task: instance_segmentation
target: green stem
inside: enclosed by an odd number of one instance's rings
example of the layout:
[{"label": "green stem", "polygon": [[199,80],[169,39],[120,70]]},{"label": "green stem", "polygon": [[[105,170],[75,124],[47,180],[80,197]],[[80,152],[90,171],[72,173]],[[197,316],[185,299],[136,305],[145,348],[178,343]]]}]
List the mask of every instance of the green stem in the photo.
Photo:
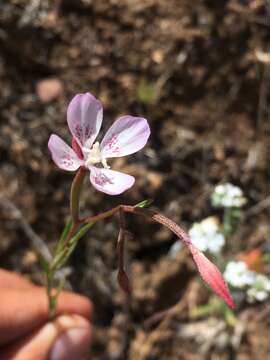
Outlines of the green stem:
[{"label": "green stem", "polygon": [[76,174],[76,175],[72,183],[70,195],[70,209],[73,222],[73,224],[76,224],[79,220],[79,200],[83,182],[86,172],[86,170],[82,167],[81,167]]},{"label": "green stem", "polygon": [[80,224],[79,220],[74,223],[72,225],[66,237],[65,241],[65,245],[67,245],[72,237],[74,236]]},{"label": "green stem", "polygon": [[[67,250],[70,241],[76,234],[80,225],[87,224],[93,224],[100,220],[102,220],[112,216],[120,212],[121,210],[125,212],[134,212],[134,207],[132,206],[120,205],[110,210],[104,212],[95,216],[79,219],[79,200],[82,184],[85,174],[85,169],[80,168],[75,177],[72,184],[71,191],[71,198],[70,205],[72,217],[72,224],[71,226],[65,235],[64,242],[64,246]],[[46,271],[46,287],[49,306],[49,311],[51,319],[54,315],[56,310],[57,302],[57,297],[62,287],[57,287],[60,289],[55,295],[53,286],[54,278],[54,270],[52,267]],[[55,253],[54,258],[58,255]],[[52,260],[51,267],[54,263]]]},{"label": "green stem", "polygon": [[55,313],[54,298],[53,294],[52,293],[53,289],[52,280],[52,274],[50,270],[49,269],[46,273],[46,290],[48,302],[49,316],[50,319],[54,318]]},{"label": "green stem", "polygon": [[[70,208],[72,220],[72,224],[69,230],[65,236],[64,243],[67,247],[71,238],[76,234],[77,230],[80,225],[79,212],[79,205],[80,195],[84,178],[86,173],[86,171],[82,166],[76,174],[74,179],[72,183],[70,195]],[[51,319],[54,316],[56,307],[56,300],[58,295],[53,294],[53,287],[54,273],[52,269],[48,269],[46,276],[46,286],[47,294],[49,305],[49,311]],[[60,291],[60,286],[59,288],[58,294]]]},{"label": "green stem", "polygon": [[233,227],[232,220],[232,209],[230,208],[225,208],[223,219],[223,232],[226,238],[230,236],[232,233],[232,225]]}]

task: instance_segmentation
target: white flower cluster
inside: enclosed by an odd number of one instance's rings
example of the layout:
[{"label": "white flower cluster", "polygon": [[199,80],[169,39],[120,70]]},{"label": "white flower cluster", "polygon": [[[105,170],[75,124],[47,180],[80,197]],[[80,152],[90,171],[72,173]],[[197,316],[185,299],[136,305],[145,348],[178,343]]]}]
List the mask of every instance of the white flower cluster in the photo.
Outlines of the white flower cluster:
[{"label": "white flower cluster", "polygon": [[214,191],[211,197],[211,202],[214,207],[225,207],[223,208],[236,207],[241,208],[242,206],[246,204],[247,200],[244,196],[243,191],[238,187],[229,183],[225,183],[227,184],[221,184],[215,187]]},{"label": "white flower cluster", "polygon": [[193,244],[201,251],[208,251],[211,253],[216,254],[220,252],[225,243],[225,239],[222,233],[219,228],[219,223],[217,217],[209,217],[198,223],[194,223],[189,231],[189,234]]},{"label": "white flower cluster", "polygon": [[248,302],[253,303],[257,301],[263,301],[267,299],[270,294],[270,279],[264,275],[253,271],[248,268],[245,262],[241,261],[232,261],[227,264],[224,274],[224,277],[229,284],[234,287],[241,289],[246,290],[246,293]]},{"label": "white flower cluster", "polygon": [[245,287],[253,284],[254,282],[255,273],[253,271],[249,270],[245,262],[241,261],[232,261],[227,264],[224,274],[224,277],[228,283],[234,287],[239,288],[245,288]]}]

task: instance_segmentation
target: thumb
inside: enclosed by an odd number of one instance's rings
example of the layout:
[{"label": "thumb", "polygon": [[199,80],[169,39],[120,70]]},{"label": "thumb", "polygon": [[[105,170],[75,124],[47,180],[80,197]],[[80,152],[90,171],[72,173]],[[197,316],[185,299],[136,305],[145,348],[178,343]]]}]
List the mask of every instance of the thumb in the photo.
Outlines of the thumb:
[{"label": "thumb", "polygon": [[89,352],[92,335],[92,329],[90,323],[84,318],[78,315],[63,315],[58,317],[54,320],[46,324],[31,334],[7,346],[0,351],[0,359],[11,360],[75,360],[73,359],[80,360]]}]

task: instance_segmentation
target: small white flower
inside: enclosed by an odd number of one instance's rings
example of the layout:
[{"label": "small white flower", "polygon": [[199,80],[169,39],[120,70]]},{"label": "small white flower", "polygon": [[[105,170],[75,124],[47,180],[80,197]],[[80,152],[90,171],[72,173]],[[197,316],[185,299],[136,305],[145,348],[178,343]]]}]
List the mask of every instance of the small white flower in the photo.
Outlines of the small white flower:
[{"label": "small white flower", "polygon": [[189,232],[189,234],[193,244],[201,251],[208,251],[214,254],[216,254],[220,252],[225,243],[225,239],[224,236],[219,229],[219,225],[217,217],[209,217],[198,223],[194,223]]},{"label": "small white flower", "polygon": [[270,279],[266,276],[262,274],[249,270],[245,262],[239,261],[232,261],[227,264],[226,269],[224,273],[224,277],[228,283],[236,288],[245,289],[244,293],[249,303],[253,303],[257,301],[262,302],[268,298],[270,294]]},{"label": "small white flower", "polygon": [[225,184],[221,184],[215,187],[214,191],[211,197],[211,202],[214,207],[236,207],[240,208],[246,204],[247,200],[244,196],[243,191],[238,187],[229,183]]},{"label": "small white flower", "polygon": [[224,274],[224,276],[227,282],[231,285],[237,288],[243,288],[247,286],[253,285],[256,278],[256,273],[248,269],[248,268],[245,262],[241,261],[232,261],[227,264]]},{"label": "small white flower", "polygon": [[270,279],[264,275],[262,274],[256,274],[255,276],[255,280],[251,287],[248,289],[247,293],[248,301],[251,303],[258,301],[262,302],[268,298],[270,291]]}]

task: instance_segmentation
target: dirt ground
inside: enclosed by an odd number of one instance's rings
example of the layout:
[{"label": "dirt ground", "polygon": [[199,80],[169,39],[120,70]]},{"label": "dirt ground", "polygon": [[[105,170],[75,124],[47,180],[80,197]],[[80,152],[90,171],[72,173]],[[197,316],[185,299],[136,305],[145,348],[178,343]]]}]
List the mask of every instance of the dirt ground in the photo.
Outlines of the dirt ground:
[{"label": "dirt ground", "polygon": [[[52,162],[47,147],[49,135],[54,132],[69,140],[65,113],[68,102],[76,93],[90,91],[102,101],[105,111],[104,130],[121,114],[141,115],[148,119],[151,127],[151,139],[145,149],[131,157],[114,160],[113,167],[136,177],[136,185],[122,196],[110,197],[94,190],[86,180],[81,210],[87,214],[95,214],[120,203],[133,204],[149,198],[154,199],[154,206],[187,229],[193,222],[214,213],[209,201],[209,194],[214,185],[223,181],[229,181],[241,187],[248,199],[243,221],[227,247],[227,255],[235,255],[244,250],[269,246],[270,236],[269,214],[270,138],[269,88],[270,72],[270,3],[266,0],[192,0],[64,0],[60,1],[0,0],[0,191],[3,201],[9,201],[21,211],[24,221],[38,233],[50,248],[55,244],[69,211],[68,202],[72,174],[60,171]],[[234,329],[227,330],[222,319],[215,317],[192,320],[189,315],[194,306],[206,302],[210,292],[200,284],[191,257],[183,250],[174,258],[168,257],[168,251],[176,239],[171,233],[140,218],[130,217],[127,225],[133,235],[128,244],[133,293],[129,303],[116,282],[116,245],[118,226],[114,218],[96,225],[77,248],[69,265],[69,279],[73,289],[91,298],[95,307],[95,335],[91,360],[152,360],[183,359],[187,360],[218,359],[256,360],[269,358],[270,303],[248,306],[236,310],[238,322]],[[0,211],[0,265],[19,272],[42,284],[38,254],[19,222],[7,212]],[[145,320],[157,312],[167,309],[179,301],[179,313],[161,324],[157,323],[147,326]],[[49,91],[40,89],[41,80],[56,79]]]}]

